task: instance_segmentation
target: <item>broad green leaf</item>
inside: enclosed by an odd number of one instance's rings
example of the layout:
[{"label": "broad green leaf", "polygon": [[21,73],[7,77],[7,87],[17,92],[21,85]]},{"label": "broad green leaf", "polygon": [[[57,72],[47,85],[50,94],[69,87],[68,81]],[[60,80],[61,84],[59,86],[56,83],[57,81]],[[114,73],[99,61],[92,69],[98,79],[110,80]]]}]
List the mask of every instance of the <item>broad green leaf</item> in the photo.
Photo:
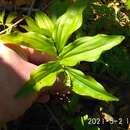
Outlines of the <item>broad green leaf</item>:
[{"label": "broad green leaf", "polygon": [[50,62],[46,64],[43,64],[37,67],[37,69],[33,71],[30,77],[30,80],[27,81],[24,86],[16,95],[16,97],[24,96],[28,96],[27,95],[32,93],[33,92],[39,92],[41,89],[52,86],[55,82],[57,74],[61,72],[62,70],[62,68],[60,64],[58,63],[60,62]]},{"label": "broad green leaf", "polygon": [[47,30],[48,30],[51,34],[54,28],[54,25],[52,21],[50,19],[46,14],[40,11],[38,12],[37,12],[35,16],[35,20],[37,24],[39,27]]},{"label": "broad green leaf", "polygon": [[73,66],[77,64],[78,62],[82,61],[86,61],[91,62],[95,61],[100,57],[101,53],[107,50],[108,50],[122,42],[124,38],[124,36],[120,35],[118,36],[114,35],[110,35],[98,34],[98,35],[90,37],[82,37],[76,40],[72,43],[68,45],[65,47],[64,48],[60,55],[61,61],[61,63],[67,66]]},{"label": "broad green leaf", "polygon": [[96,80],[89,76],[85,76],[81,71],[67,67],[67,71],[69,74],[71,78],[72,84],[72,91],[73,91],[78,94],[84,96],[89,96],[93,98],[100,99],[98,100],[111,101],[118,101],[118,98],[117,98],[111,94],[106,91],[101,84],[96,81]]},{"label": "broad green leaf", "polygon": [[61,17],[60,16],[56,22],[56,24],[54,28],[53,36],[54,42],[55,40],[56,47],[59,53],[60,52],[61,52],[64,47],[64,46],[71,35],[71,34],[77,30],[81,26],[82,22],[82,13],[84,9],[84,6],[74,6],[76,7],[72,7],[67,10],[65,14],[64,13]]},{"label": "broad green leaf", "polygon": [[6,34],[0,35],[0,40],[4,42],[5,44],[8,43],[15,44],[24,45],[28,47],[30,47],[39,51],[46,52],[52,55],[56,55],[56,50],[53,44],[52,40],[40,34],[34,32],[30,32],[24,33],[16,32],[18,33]]},{"label": "broad green leaf", "polygon": [[35,20],[34,20],[30,17],[26,17],[26,19],[25,19],[27,23],[27,27],[26,25],[22,26],[25,30],[33,32],[36,32],[42,34],[46,36],[51,36],[51,33],[45,28],[40,28],[37,24]]}]

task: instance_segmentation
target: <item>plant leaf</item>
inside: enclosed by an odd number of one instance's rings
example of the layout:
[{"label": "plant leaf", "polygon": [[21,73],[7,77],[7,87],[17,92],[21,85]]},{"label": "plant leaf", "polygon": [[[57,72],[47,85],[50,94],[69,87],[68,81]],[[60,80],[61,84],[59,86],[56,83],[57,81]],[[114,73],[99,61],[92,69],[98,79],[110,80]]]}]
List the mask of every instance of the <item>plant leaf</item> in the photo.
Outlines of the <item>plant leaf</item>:
[{"label": "plant leaf", "polygon": [[6,34],[0,35],[0,40],[4,42],[5,44],[8,43],[22,45],[26,45],[24,46],[30,47],[39,51],[46,52],[50,54],[51,55],[56,55],[56,50],[51,39],[48,38],[40,34],[38,34],[35,32],[30,32],[24,33],[16,32],[18,33]]},{"label": "plant leaf", "polygon": [[50,62],[46,64],[43,64],[37,67],[37,69],[33,71],[30,77],[30,80],[27,81],[24,86],[16,95],[16,97],[26,96],[32,93],[33,92],[38,92],[43,88],[51,86],[55,83],[56,78],[57,74],[61,72],[62,70],[62,68],[60,64],[58,63],[60,62]]},{"label": "plant leaf", "polygon": [[78,94],[84,96],[90,96],[90,97],[106,101],[118,101],[118,98],[117,98],[106,91],[101,84],[96,81],[96,80],[89,76],[85,76],[81,71],[67,67],[67,71],[69,74],[71,78],[72,84],[72,91],[73,91]]},{"label": "plant leaf", "polygon": [[4,24],[5,11],[1,11],[3,12],[0,12],[0,24]]},{"label": "plant leaf", "polygon": [[56,24],[54,28],[53,37],[54,40],[56,44],[56,49],[57,47],[58,52],[61,52],[64,46],[71,35],[71,34],[77,30],[81,26],[82,22],[82,13],[84,9],[84,8],[83,4],[82,6],[75,6],[74,8],[74,6],[68,9],[65,14],[64,13],[61,17],[60,16],[56,22]]},{"label": "plant leaf", "polygon": [[16,17],[16,13],[10,13],[7,17],[5,23],[7,26],[13,24],[11,23]]},{"label": "plant leaf", "polygon": [[126,4],[127,9],[130,9],[130,0],[127,0],[125,4]]},{"label": "plant leaf", "polygon": [[54,28],[54,25],[52,21],[50,19],[46,14],[40,11],[38,12],[37,12],[35,16],[35,20],[37,24],[39,27],[47,30],[48,30],[51,34]]},{"label": "plant leaf", "polygon": [[26,19],[25,19],[27,23],[27,27],[26,25],[22,26],[25,30],[32,32],[36,32],[42,34],[46,36],[51,36],[51,33],[49,32],[50,31],[45,28],[40,28],[37,24],[35,20],[34,20],[30,17],[26,17]]},{"label": "plant leaf", "polygon": [[100,57],[101,53],[107,50],[108,50],[122,42],[122,41],[124,38],[124,36],[120,35],[118,36],[114,35],[110,35],[98,34],[98,35],[90,37],[82,37],[76,40],[72,43],[68,45],[65,47],[64,48],[60,55],[61,59],[61,63],[67,66],[73,66],[77,64],[78,62],[82,61],[86,61],[91,62],[95,61]]}]

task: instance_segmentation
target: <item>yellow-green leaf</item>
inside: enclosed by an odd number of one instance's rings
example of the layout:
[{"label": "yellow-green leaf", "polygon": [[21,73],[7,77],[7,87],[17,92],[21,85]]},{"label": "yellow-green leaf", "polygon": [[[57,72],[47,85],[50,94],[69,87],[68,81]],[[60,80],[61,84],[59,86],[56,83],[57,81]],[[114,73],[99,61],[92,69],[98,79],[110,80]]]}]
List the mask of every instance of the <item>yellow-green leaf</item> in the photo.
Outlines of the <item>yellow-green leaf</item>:
[{"label": "yellow-green leaf", "polygon": [[108,50],[122,42],[124,38],[124,36],[120,35],[110,35],[98,34],[98,35],[90,37],[82,37],[76,40],[72,43],[71,43],[65,47],[64,48],[62,52],[60,53],[61,63],[67,66],[73,66],[77,64],[78,62],[82,61],[86,61],[91,62],[95,61],[100,57],[101,53],[107,50]]},{"label": "yellow-green leaf", "polygon": [[93,78],[89,76],[85,76],[81,71],[67,67],[67,72],[69,73],[72,83],[72,91],[73,91],[78,94],[84,96],[89,96],[93,98],[100,99],[98,100],[111,101],[118,101],[118,98],[117,98],[111,94],[106,91],[103,86],[94,79]]},{"label": "yellow-green leaf", "polygon": [[42,52],[46,52],[50,54],[51,55],[56,55],[56,50],[53,43],[51,39],[48,38],[43,35],[39,34],[35,32],[31,32],[23,33],[18,32],[16,33],[6,34],[0,35],[0,40],[4,42],[5,44],[8,43],[22,45],[26,45],[24,46],[30,47],[37,50]]},{"label": "yellow-green leaf", "polygon": [[84,9],[84,6],[74,6],[76,7],[72,7],[67,10],[62,16],[57,19],[54,29],[53,36],[54,42],[55,40],[56,47],[59,53],[60,52],[61,52],[64,47],[64,46],[71,35],[71,34],[77,30],[81,26],[82,22],[82,13]]},{"label": "yellow-green leaf", "polygon": [[33,71],[30,77],[30,80],[27,81],[24,86],[16,95],[16,97],[25,96],[26,96],[32,93],[33,92],[39,92],[41,89],[52,86],[55,82],[58,72],[59,74],[62,70],[62,68],[60,64],[58,63],[60,62],[48,62],[50,63],[40,65],[40,67],[39,65],[35,71],[34,69],[34,73]]},{"label": "yellow-green leaf", "polygon": [[13,24],[11,23],[16,17],[16,13],[10,13],[7,17],[5,23],[7,26]]},{"label": "yellow-green leaf", "polygon": [[39,11],[40,12],[37,12],[35,16],[35,20],[37,24],[39,27],[47,30],[48,30],[51,34],[54,28],[54,25],[50,18],[43,12]]},{"label": "yellow-green leaf", "polygon": [[36,32],[42,34],[46,36],[51,36],[51,33],[45,28],[40,28],[37,24],[35,20],[34,20],[30,17],[26,17],[26,19],[25,19],[27,23],[27,25],[21,26],[26,30],[32,32]]},{"label": "yellow-green leaf", "polygon": [[5,11],[1,11],[3,12],[0,12],[0,24],[4,24]]}]

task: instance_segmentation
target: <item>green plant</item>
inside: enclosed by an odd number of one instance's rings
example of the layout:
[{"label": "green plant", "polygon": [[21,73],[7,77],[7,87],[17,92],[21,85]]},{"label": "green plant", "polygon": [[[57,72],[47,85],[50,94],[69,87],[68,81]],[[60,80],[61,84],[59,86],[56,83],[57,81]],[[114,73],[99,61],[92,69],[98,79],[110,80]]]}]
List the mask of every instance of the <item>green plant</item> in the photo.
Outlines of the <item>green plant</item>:
[{"label": "green plant", "polygon": [[25,86],[17,93],[17,97],[21,96],[25,96],[33,92],[38,92],[43,88],[48,86],[49,87],[55,83],[57,75],[60,73],[63,73],[65,78],[65,85],[73,91],[78,94],[84,96],[89,96],[98,99],[108,101],[118,101],[118,98],[117,98],[106,91],[103,86],[90,76],[86,76],[83,72],[72,67],[83,61],[92,62],[97,60],[104,51],[108,50],[117,45],[125,38],[121,35],[111,35],[99,34],[95,36],[87,36],[81,37],[69,43],[67,43],[70,37],[75,31],[79,29],[82,24],[82,13],[85,7],[85,2],[79,3],[72,6],[61,16],[57,19],[54,24],[47,15],[42,12],[38,12],[35,16],[35,20],[29,17],[26,18],[27,25],[23,26],[28,32],[24,33],[16,31],[9,34],[4,34],[0,36],[0,40],[5,43],[5,44],[9,42],[13,44],[22,45],[33,48],[37,50],[42,52],[46,52],[51,55],[56,56],[56,60],[41,65],[30,75],[30,80],[26,82]]},{"label": "green plant", "polygon": [[126,3],[127,9],[130,9],[130,0],[126,0]]},{"label": "green plant", "polygon": [[66,119],[69,125],[70,124],[72,127],[73,125],[74,130],[100,130],[100,128],[93,124],[91,125],[87,122],[90,122],[88,120],[89,116],[87,115],[83,115],[85,116],[81,116],[73,118],[69,117],[71,118],[66,118]]},{"label": "green plant", "polygon": [[7,17],[5,11],[2,12],[0,12],[0,26],[4,26],[2,28],[2,32],[1,30],[0,34],[7,33],[11,33],[11,32],[16,25],[22,21],[22,19],[18,20],[17,22],[13,24],[13,20],[14,21],[16,17],[16,13],[10,13]]}]

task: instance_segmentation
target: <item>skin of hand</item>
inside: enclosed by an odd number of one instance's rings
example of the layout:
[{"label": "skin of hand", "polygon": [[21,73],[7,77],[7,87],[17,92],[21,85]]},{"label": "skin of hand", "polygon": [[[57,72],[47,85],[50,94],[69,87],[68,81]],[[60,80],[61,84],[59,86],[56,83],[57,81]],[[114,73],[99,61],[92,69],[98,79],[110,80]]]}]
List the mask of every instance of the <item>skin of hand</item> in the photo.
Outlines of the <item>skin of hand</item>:
[{"label": "skin of hand", "polygon": [[12,45],[10,44],[6,45],[0,44],[0,129],[3,123],[4,124],[8,122],[16,119],[22,115],[32,104],[32,103],[37,102],[44,103],[48,101],[50,97],[49,98],[49,94],[54,95],[56,95],[57,92],[62,94],[63,93],[68,93],[68,89],[64,88],[63,81],[63,77],[61,77],[57,78],[56,82],[53,87],[49,90],[42,90],[38,93],[34,93],[28,96],[24,97],[16,98],[15,96],[16,94],[30,77],[31,72],[35,69],[36,69],[37,65],[48,62],[49,61],[55,60],[55,57],[50,56],[46,53],[42,53],[37,51],[34,51],[33,49],[22,46]]},{"label": "skin of hand", "polygon": [[[23,57],[26,59],[24,59],[18,54],[14,51],[16,47],[11,45],[6,46],[1,44],[0,45],[0,124],[2,124],[12,120],[16,119],[24,113],[32,104],[37,98],[38,94],[34,93],[30,95],[25,97],[15,98],[15,95],[20,89],[24,84],[30,77],[31,72],[38,66],[32,63],[31,62],[36,62],[36,64],[40,64],[40,62],[43,62],[48,59],[46,55],[42,55],[38,52],[36,53],[35,54],[33,50],[29,50],[26,48],[23,49],[24,53],[26,52],[27,56],[27,57]],[[45,93],[44,95],[44,99],[42,99],[48,100]],[[30,61],[29,63],[28,60],[29,57],[29,61]]]}]

